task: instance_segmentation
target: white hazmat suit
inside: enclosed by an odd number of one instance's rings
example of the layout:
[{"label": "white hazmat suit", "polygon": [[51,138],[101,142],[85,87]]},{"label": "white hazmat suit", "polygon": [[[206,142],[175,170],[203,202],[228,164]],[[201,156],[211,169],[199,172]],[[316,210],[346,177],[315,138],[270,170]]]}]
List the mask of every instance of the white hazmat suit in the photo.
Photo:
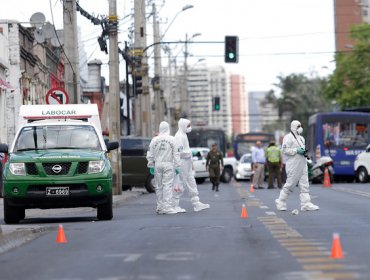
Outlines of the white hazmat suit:
[{"label": "white hazmat suit", "polygon": [[[192,172],[193,167],[192,156],[192,151],[190,150],[189,143],[186,133],[188,133],[191,131],[191,127],[189,126],[191,122],[187,119],[181,118],[178,123],[179,128],[175,135],[176,142],[179,149],[181,162],[180,173],[180,179],[184,186],[184,189],[188,189],[193,207],[196,212],[209,208],[210,206],[209,204],[205,204],[200,202],[199,195],[196,182],[194,176]],[[176,211],[180,212],[184,212],[186,210],[179,206],[179,201],[182,195],[182,191],[173,196],[173,204]]]},{"label": "white hazmat suit", "polygon": [[283,211],[287,210],[287,204],[286,202],[289,195],[297,184],[299,184],[300,190],[301,211],[306,211],[319,210],[318,206],[311,203],[311,199],[309,193],[309,187],[307,160],[303,153],[305,149],[305,141],[301,134],[303,130],[299,121],[295,120],[291,122],[291,132],[285,136],[283,140],[282,151],[286,160],[286,167],[287,179],[280,193],[279,198],[275,200],[276,206],[278,210]]},{"label": "white hazmat suit", "polygon": [[180,167],[180,161],[178,149],[174,137],[170,135],[169,123],[163,121],[160,123],[159,130],[159,135],[153,138],[150,143],[148,153],[147,151],[148,168],[154,168],[154,176],[157,199],[157,208],[156,210],[158,214],[172,214],[177,213],[172,206],[172,185],[176,169]]}]

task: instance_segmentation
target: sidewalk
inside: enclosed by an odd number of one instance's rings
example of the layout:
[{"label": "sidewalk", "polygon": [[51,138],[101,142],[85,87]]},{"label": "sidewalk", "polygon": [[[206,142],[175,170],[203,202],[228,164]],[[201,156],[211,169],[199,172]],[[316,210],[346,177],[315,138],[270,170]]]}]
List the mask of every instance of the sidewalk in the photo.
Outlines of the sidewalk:
[{"label": "sidewalk", "polygon": [[[46,232],[57,229],[58,225],[49,226],[51,225],[28,224],[6,225],[3,220],[4,215],[3,208],[3,198],[0,198],[0,254],[18,246],[39,236]],[[76,213],[83,213],[96,211],[94,208],[83,208],[46,209],[32,209],[26,210],[26,217],[36,217],[39,215],[42,217],[61,217],[72,216]],[[113,196],[113,207],[116,207],[127,200],[138,198],[140,196],[147,193],[144,188],[134,188],[130,191],[124,191],[122,194]]]}]

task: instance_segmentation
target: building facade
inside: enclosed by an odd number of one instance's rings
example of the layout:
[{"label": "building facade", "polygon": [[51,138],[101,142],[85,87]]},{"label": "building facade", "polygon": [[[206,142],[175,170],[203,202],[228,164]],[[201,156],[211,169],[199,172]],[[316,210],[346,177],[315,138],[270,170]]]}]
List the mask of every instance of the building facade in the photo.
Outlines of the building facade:
[{"label": "building facade", "polygon": [[231,107],[232,131],[233,135],[242,133],[246,133],[249,129],[249,124],[247,121],[247,104],[248,106],[246,95],[245,79],[242,75],[232,74],[230,77],[230,85]]},{"label": "building facade", "polygon": [[336,51],[348,52],[355,43],[354,41],[350,39],[350,29],[352,25],[364,23],[370,23],[370,0],[335,0],[334,3],[335,30],[335,37]]},{"label": "building facade", "polygon": [[268,93],[267,91],[251,91],[247,93],[248,99],[248,105],[249,127],[249,131],[247,132],[261,132],[263,127],[262,119],[263,117],[262,107],[261,104],[263,100],[264,100]]},{"label": "building facade", "polygon": [[41,44],[35,41],[34,34],[36,28],[26,28],[16,21],[0,20],[1,39],[1,43],[4,47],[1,53],[6,82],[11,88],[2,94],[0,102],[0,129],[1,141],[8,144],[12,143],[17,129],[17,124],[20,106],[23,104],[44,104],[47,92],[53,87],[63,87],[64,63],[60,51],[49,48],[47,44]]},{"label": "building facade", "polygon": [[[232,132],[230,88],[230,84],[227,72],[225,70],[222,66],[207,67],[205,64],[201,64],[187,71],[187,86],[190,102],[189,118],[194,126],[214,126],[221,127],[226,133],[228,137],[231,137]],[[213,101],[215,97],[220,97],[220,106],[219,110],[214,110],[213,105]]]}]

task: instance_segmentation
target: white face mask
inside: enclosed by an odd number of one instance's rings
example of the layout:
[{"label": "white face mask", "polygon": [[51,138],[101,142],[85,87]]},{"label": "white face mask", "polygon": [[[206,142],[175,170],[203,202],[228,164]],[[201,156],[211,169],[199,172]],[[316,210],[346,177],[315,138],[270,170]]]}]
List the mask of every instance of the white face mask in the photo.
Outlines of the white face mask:
[{"label": "white face mask", "polygon": [[192,130],[192,128],[191,127],[187,127],[186,132],[186,133],[190,133]]},{"label": "white face mask", "polygon": [[302,134],[303,130],[302,126],[301,128],[300,126],[297,130],[298,135],[299,134]]}]

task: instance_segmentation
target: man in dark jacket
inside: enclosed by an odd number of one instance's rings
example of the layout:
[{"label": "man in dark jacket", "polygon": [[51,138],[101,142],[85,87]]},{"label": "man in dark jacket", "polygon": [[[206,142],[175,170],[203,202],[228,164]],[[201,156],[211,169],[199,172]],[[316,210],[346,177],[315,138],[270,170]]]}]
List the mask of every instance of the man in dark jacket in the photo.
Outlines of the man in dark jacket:
[{"label": "man in dark jacket", "polygon": [[207,155],[206,162],[206,167],[209,172],[210,181],[212,182],[212,190],[220,191],[219,190],[220,176],[222,172],[223,168],[223,156],[222,152],[217,149],[217,145],[218,144],[214,143],[210,151]]}]

